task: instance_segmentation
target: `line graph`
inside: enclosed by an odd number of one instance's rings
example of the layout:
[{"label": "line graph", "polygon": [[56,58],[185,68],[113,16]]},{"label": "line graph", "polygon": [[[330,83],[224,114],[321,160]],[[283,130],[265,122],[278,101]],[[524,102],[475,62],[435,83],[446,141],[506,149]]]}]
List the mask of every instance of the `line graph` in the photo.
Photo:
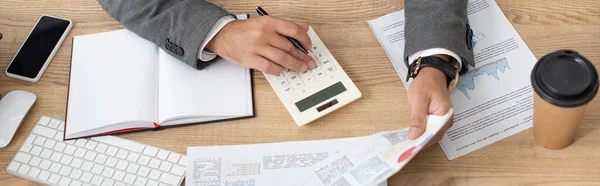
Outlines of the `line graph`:
[{"label": "line graph", "polygon": [[488,64],[475,69],[461,76],[457,84],[456,88],[462,92],[469,100],[470,98],[467,89],[471,90],[475,90],[475,77],[482,75],[488,75],[493,76],[496,80],[500,81],[499,72],[503,73],[511,69],[506,58],[503,58]]}]

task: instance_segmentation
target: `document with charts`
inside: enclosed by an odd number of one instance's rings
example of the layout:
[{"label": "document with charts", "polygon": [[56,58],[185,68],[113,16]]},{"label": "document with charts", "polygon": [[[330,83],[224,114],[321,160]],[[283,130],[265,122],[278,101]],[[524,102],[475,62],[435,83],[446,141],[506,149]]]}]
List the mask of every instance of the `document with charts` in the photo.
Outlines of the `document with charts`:
[{"label": "document with charts", "polygon": [[334,185],[340,186],[363,185],[376,185],[383,186],[387,185],[386,180],[396,173],[414,157],[440,129],[448,120],[452,112],[450,112],[444,116],[429,116],[428,125],[424,134],[416,140],[408,140],[408,130],[387,131],[368,136],[338,139],[259,144],[245,145],[194,147],[189,147],[187,151],[187,172],[186,185],[197,186],[240,185],[244,186],[267,185],[311,186]]},{"label": "document with charts", "polygon": [[[469,72],[461,76],[455,90],[450,96],[455,111],[454,124],[447,132],[440,143],[449,160],[454,159],[529,128],[532,126],[532,90],[530,82],[530,72],[537,60],[533,54],[505,16],[494,0],[469,0],[468,7],[468,16],[471,27],[474,33],[472,42],[476,65],[475,68],[470,67]],[[411,83],[405,81],[407,68],[403,60],[404,44],[404,12],[403,10],[369,21],[369,24],[391,61],[400,77],[407,88]]]}]

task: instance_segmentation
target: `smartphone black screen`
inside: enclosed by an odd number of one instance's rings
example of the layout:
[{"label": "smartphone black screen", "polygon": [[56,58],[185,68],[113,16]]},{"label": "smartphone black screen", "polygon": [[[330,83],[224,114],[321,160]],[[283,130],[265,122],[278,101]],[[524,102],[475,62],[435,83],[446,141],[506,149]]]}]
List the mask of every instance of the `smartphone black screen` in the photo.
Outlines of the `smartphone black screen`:
[{"label": "smartphone black screen", "polygon": [[35,78],[52,52],[69,25],[69,21],[46,16],[42,16],[37,24],[34,28],[7,70],[10,73],[30,78]]}]

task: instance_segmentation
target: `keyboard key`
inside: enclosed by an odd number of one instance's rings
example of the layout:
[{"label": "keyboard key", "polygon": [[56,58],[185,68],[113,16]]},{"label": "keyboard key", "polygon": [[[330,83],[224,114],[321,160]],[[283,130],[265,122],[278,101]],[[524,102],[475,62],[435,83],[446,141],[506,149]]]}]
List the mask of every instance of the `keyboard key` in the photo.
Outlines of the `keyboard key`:
[{"label": "keyboard key", "polygon": [[78,169],[74,169],[69,176],[74,179],[79,179],[83,173],[84,172]]},{"label": "keyboard key", "polygon": [[117,153],[116,157],[120,158],[121,159],[126,159],[127,156],[129,152],[127,150],[119,149],[119,151]]},{"label": "keyboard key", "polygon": [[73,180],[70,185],[71,186],[82,186],[82,182],[78,180]]},{"label": "keyboard key", "polygon": [[298,81],[294,83],[294,88],[299,89],[303,87],[304,87],[304,83],[300,81]]},{"label": "keyboard key", "polygon": [[22,164],[19,168],[17,172],[22,173],[20,174],[26,175],[29,171],[31,168],[31,166],[24,164]]},{"label": "keyboard key", "polygon": [[72,168],[68,166],[63,166],[59,172],[59,174],[63,175],[64,176],[69,176],[72,170]]},{"label": "keyboard key", "polygon": [[153,158],[150,162],[148,166],[152,168],[156,168],[154,169],[158,168],[161,162],[160,160]]},{"label": "keyboard key", "polygon": [[287,80],[283,79],[278,81],[279,86],[286,87],[284,86],[289,86],[289,84]]},{"label": "keyboard key", "polygon": [[288,94],[293,92],[293,89],[290,87],[285,87],[284,89],[284,93]]},{"label": "keyboard key", "polygon": [[331,61],[327,59],[325,59],[321,61],[321,64],[324,66],[330,65],[331,63]]},{"label": "keyboard key", "polygon": [[151,170],[148,176],[148,178],[156,180],[158,180],[161,174],[161,172],[157,170],[153,170],[155,169]]},{"label": "keyboard key", "polygon": [[36,134],[49,138],[54,138],[55,134],[56,134],[56,130],[51,129],[43,126],[37,126],[33,128],[32,133]]},{"label": "keyboard key", "polygon": [[137,186],[145,186],[148,180],[142,177],[138,177],[135,182],[134,185]]},{"label": "keyboard key", "polygon": [[109,156],[115,156],[118,150],[118,148],[111,146],[110,145],[105,153]]},{"label": "keyboard key", "polygon": [[136,176],[132,174],[127,174],[124,179],[123,181],[128,184],[133,184],[135,182]]},{"label": "keyboard key", "polygon": [[151,157],[157,156],[156,155],[159,149],[156,148],[151,146],[147,146],[143,151],[143,154],[147,155]]},{"label": "keyboard key", "polygon": [[41,164],[42,159],[38,157],[36,157],[34,156],[29,162],[29,164],[35,167],[39,166],[40,162]]},{"label": "keyboard key", "polygon": [[185,166],[187,163],[187,159],[185,155],[181,156],[179,163],[180,165]]},{"label": "keyboard key", "polygon": [[177,185],[179,184],[180,178],[171,174],[167,173],[163,173],[160,178],[159,181],[172,185]]},{"label": "keyboard key", "polygon": [[73,155],[74,151],[75,153],[76,147],[72,145],[67,145],[64,151],[62,151],[66,154]]},{"label": "keyboard key", "polygon": [[42,170],[38,176],[36,177],[39,179],[43,181],[49,180],[47,179],[50,177],[51,173],[47,171]]},{"label": "keyboard key", "polygon": [[86,161],[82,164],[81,169],[83,169],[85,171],[90,171],[94,165],[93,163],[89,161]]},{"label": "keyboard key", "polygon": [[90,140],[83,146],[87,149],[90,150],[94,150],[96,147],[98,143],[94,141]]},{"label": "keyboard key", "polygon": [[39,166],[40,168],[45,170],[49,169],[50,165],[51,167],[52,162],[48,160],[44,159],[43,159]]},{"label": "keyboard key", "polygon": [[111,177],[116,180],[121,181],[123,180],[126,174],[125,172],[121,171],[115,171],[114,175]]},{"label": "keyboard key", "polygon": [[158,186],[159,183],[155,181],[151,180],[150,179],[146,185],[147,186]]},{"label": "keyboard key", "polygon": [[37,136],[34,142],[35,145],[42,146],[44,145],[46,138],[42,136],[38,136],[38,138]]},{"label": "keyboard key", "polygon": [[70,165],[73,167],[78,168],[80,168],[83,163],[83,160],[79,158],[74,158]]},{"label": "keyboard key", "polygon": [[327,69],[327,71],[332,72],[336,70],[337,69],[333,66],[329,66],[325,69]]},{"label": "keyboard key", "polygon": [[60,131],[64,131],[65,126],[63,125],[65,124],[64,121],[61,121],[58,127],[59,132]]},{"label": "keyboard key", "polygon": [[86,139],[78,139],[76,140],[74,145],[75,145],[79,147],[84,147],[86,145],[87,141]]},{"label": "keyboard key", "polygon": [[56,185],[57,183],[58,185],[58,183],[61,178],[62,177],[56,174],[52,174],[48,180],[49,182]]},{"label": "keyboard key", "polygon": [[184,166],[176,165],[174,165],[171,170],[170,172],[173,174],[180,176],[184,176],[186,169]]},{"label": "keyboard key", "polygon": [[315,73],[315,76],[319,79],[325,77],[326,77],[326,73],[322,71],[319,71]]},{"label": "keyboard key", "polygon": [[94,161],[95,157],[96,157],[97,153],[92,151],[88,151],[84,157],[84,159],[90,161]]},{"label": "keyboard key", "polygon": [[133,152],[129,154],[127,158],[128,161],[133,162],[137,162],[138,158],[139,158],[139,154],[135,153],[133,153]]},{"label": "keyboard key", "polygon": [[115,167],[118,161],[116,158],[112,157],[108,157],[108,158],[104,164],[109,167]]},{"label": "keyboard key", "polygon": [[83,158],[87,152],[85,149],[81,148],[77,148],[77,149],[74,154],[75,157]]},{"label": "keyboard key", "polygon": [[143,144],[129,140],[119,138],[112,136],[102,136],[93,138],[96,141],[105,143],[109,145],[116,146],[121,148],[130,150],[137,153],[142,153],[145,147]]},{"label": "keyboard key", "polygon": [[60,121],[55,119],[51,119],[51,120],[48,125],[48,127],[56,129],[60,125]]},{"label": "keyboard key", "polygon": [[[59,141],[63,141],[64,137],[63,139],[64,135],[64,132],[57,132],[57,133],[54,137],[54,139]],[[69,140],[72,141],[74,140]]]},{"label": "keyboard key", "polygon": [[53,149],[57,151],[61,151],[62,152],[66,146],[66,144],[60,142],[56,144]]},{"label": "keyboard key", "polygon": [[101,164],[104,164],[107,158],[107,156],[103,154],[98,154],[95,159],[94,162]]},{"label": "keyboard key", "polygon": [[161,151],[160,149],[156,157],[159,159],[164,160],[166,160],[169,154],[169,152],[161,149]]},{"label": "keyboard key", "polygon": [[291,82],[295,82],[299,80],[299,79],[298,75],[293,75],[289,77],[289,81]]},{"label": "keyboard key", "polygon": [[42,150],[43,150],[42,148],[38,146],[34,146],[30,152],[32,155],[39,156]]},{"label": "keyboard key", "polygon": [[169,172],[172,166],[172,163],[166,162],[162,162],[161,166],[160,164],[159,170],[166,172]]},{"label": "keyboard key", "polygon": [[84,172],[81,177],[80,180],[82,180],[84,182],[89,182],[87,183],[91,182],[91,180],[93,176],[94,175],[88,172]]},{"label": "keyboard key", "polygon": [[125,170],[129,164],[128,162],[121,160],[119,160],[116,166],[117,169],[121,170]]},{"label": "keyboard key", "polygon": [[63,166],[58,163],[53,162],[50,167],[49,169],[51,172],[58,173],[62,167]]},{"label": "keyboard key", "polygon": [[92,184],[97,186],[101,186],[100,185],[104,179],[105,178],[100,177],[102,176],[94,175],[91,181]]},{"label": "keyboard key", "polygon": [[109,178],[112,177],[113,173],[114,175],[115,169],[111,168],[108,168],[108,167],[104,169],[102,173],[102,176]]},{"label": "keyboard key", "polygon": [[49,121],[50,123],[51,118],[44,116],[42,116],[38,122],[37,124],[44,126],[48,125]]},{"label": "keyboard key", "polygon": [[106,149],[107,151],[108,146],[106,144],[100,143],[96,146],[95,151],[101,153],[105,153]]},{"label": "keyboard key", "polygon": [[102,182],[101,186],[113,186],[115,182],[112,180],[106,179]]},{"label": "keyboard key", "polygon": [[20,152],[19,152],[15,155],[14,159],[17,161],[24,163],[28,163],[29,161],[32,157],[31,155]]},{"label": "keyboard key", "polygon": [[179,160],[181,156],[181,155],[175,153],[171,153],[167,160],[168,161],[173,163],[177,163]]},{"label": "keyboard key", "polygon": [[99,164],[94,164],[93,168],[92,168],[91,172],[95,174],[101,174],[104,168],[104,166]]},{"label": "keyboard key", "polygon": [[33,145],[31,144],[23,144],[20,149],[20,151],[24,152],[25,153],[29,153],[30,151],[33,147]]},{"label": "keyboard key", "polygon": [[136,173],[138,171],[139,167],[139,165],[131,163],[127,168],[127,172],[132,173]]},{"label": "keyboard key", "polygon": [[21,163],[15,161],[11,161],[11,162],[7,168],[7,170],[8,170],[12,171],[17,172],[18,168],[20,167]]},{"label": "keyboard key", "polygon": [[69,185],[71,181],[72,180],[66,177],[63,177],[60,181],[58,185],[61,186],[69,186]]},{"label": "keyboard key", "polygon": [[141,156],[138,160],[137,163],[138,163],[145,166],[149,163],[150,159],[148,156],[142,155]]},{"label": "keyboard key", "polygon": [[34,167],[32,168],[31,168],[27,175],[31,177],[37,177],[38,175],[41,171],[39,168]]},{"label": "keyboard key", "polygon": [[144,177],[147,177],[150,171],[150,169],[146,167],[140,167],[137,173],[137,175]]},{"label": "keyboard key", "polygon": [[63,155],[64,154],[57,152],[53,152],[55,153],[52,153],[50,160],[54,161],[55,162],[59,162],[61,159]]},{"label": "keyboard key", "polygon": [[121,182],[117,182],[113,185],[116,186],[126,186],[126,184]]},{"label": "keyboard key", "polygon": [[69,165],[73,159],[73,156],[65,155],[64,155],[61,160],[60,163],[65,165]]}]

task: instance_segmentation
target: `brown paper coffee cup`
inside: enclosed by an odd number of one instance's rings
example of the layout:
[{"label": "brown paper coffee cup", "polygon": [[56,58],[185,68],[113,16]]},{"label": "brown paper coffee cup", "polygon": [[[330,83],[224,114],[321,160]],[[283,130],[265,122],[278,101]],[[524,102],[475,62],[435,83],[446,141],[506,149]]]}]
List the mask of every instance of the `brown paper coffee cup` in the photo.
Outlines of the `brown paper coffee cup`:
[{"label": "brown paper coffee cup", "polygon": [[534,123],[533,132],[536,142],[540,145],[546,148],[556,150],[565,148],[572,144],[576,135],[578,127],[585,113],[588,104],[595,96],[598,90],[598,75],[594,66],[585,58],[576,52],[567,50],[562,50],[544,56],[535,66],[532,72],[531,79],[534,90]]}]

